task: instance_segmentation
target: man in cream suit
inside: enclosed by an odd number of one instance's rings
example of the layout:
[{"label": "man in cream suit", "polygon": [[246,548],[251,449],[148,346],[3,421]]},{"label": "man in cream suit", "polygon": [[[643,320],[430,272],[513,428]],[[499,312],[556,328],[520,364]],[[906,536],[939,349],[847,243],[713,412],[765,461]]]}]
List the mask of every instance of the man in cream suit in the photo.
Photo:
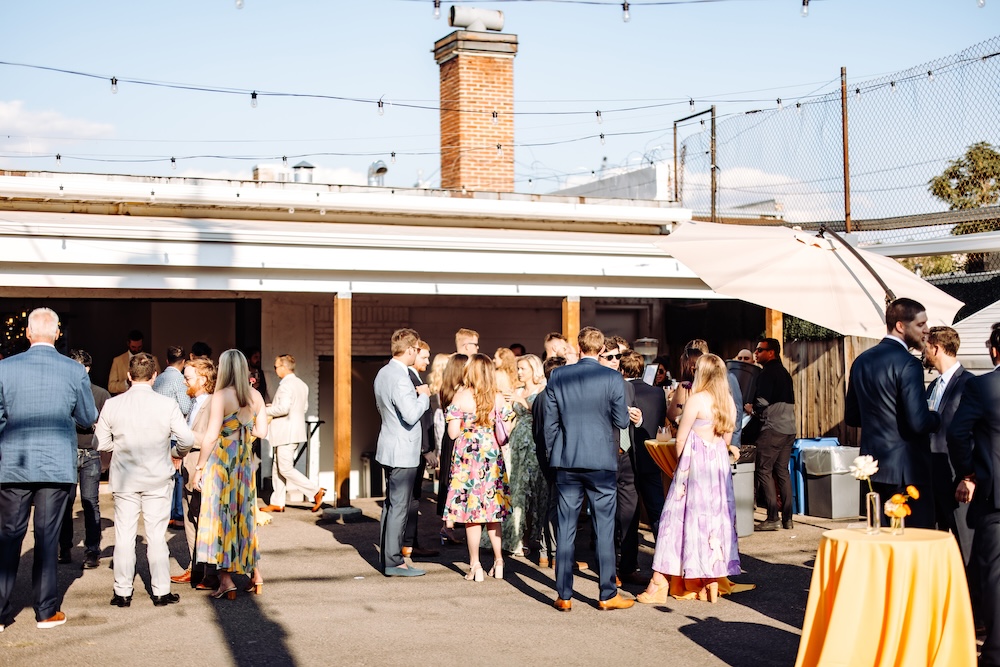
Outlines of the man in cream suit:
[{"label": "man in cream suit", "polygon": [[308,385],[295,375],[295,357],[287,354],[276,357],[274,364],[274,369],[280,380],[273,402],[265,408],[270,420],[268,439],[273,449],[273,491],[268,505],[261,510],[269,512],[284,512],[286,502],[286,489],[297,490],[313,500],[312,512],[317,512],[321,507],[325,491],[295,468],[295,455],[300,445],[307,441],[305,415],[308,399]]},{"label": "man in cream suit", "polygon": [[[113,360],[108,382],[108,391],[113,396],[125,392],[129,387],[127,376],[129,371],[129,361],[137,354],[143,352],[144,336],[142,332],[137,330],[133,330],[128,333],[127,351],[116,357]],[[156,373],[160,372],[159,362],[153,357]]]},{"label": "man in cream suit", "polygon": [[[135,547],[138,519],[141,511],[145,527],[153,604],[159,607],[178,602],[179,596],[170,592],[169,552],[166,540],[167,523],[170,515],[174,469],[170,456],[181,459],[193,445],[193,436],[175,400],[155,393],[152,387],[156,375],[154,358],[146,353],[137,353],[129,363],[130,390],[107,401],[95,429],[99,451],[113,451],[108,483],[113,494],[115,510],[114,589],[111,606],[128,607],[131,603],[136,560]],[[177,445],[171,448],[172,439]]]},{"label": "man in cream suit", "polygon": [[391,340],[392,359],[379,371],[374,382],[376,405],[381,417],[382,423],[377,443],[376,459],[384,468],[387,486],[380,522],[380,562],[384,576],[419,576],[426,573],[422,570],[407,566],[402,554],[402,548],[409,504],[421,455],[421,418],[429,406],[429,389],[425,383],[415,387],[410,379],[408,367],[413,364],[419,351],[419,334],[411,329],[400,329],[393,333]]}]

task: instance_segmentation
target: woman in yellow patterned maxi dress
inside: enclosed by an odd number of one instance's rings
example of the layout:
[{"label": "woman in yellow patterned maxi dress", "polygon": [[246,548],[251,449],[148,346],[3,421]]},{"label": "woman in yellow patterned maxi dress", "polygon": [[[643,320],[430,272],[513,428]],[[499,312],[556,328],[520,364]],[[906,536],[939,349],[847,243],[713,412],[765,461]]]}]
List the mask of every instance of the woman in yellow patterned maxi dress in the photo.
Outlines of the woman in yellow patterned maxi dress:
[{"label": "woman in yellow patterned maxi dress", "polygon": [[252,464],[251,439],[266,437],[268,424],[261,395],[249,385],[247,360],[239,350],[228,350],[220,357],[218,381],[212,399],[209,422],[196,468],[194,485],[203,492],[196,543],[197,560],[218,569],[220,586],[212,596],[235,598],[236,589],[231,573],[244,574],[251,577],[251,589],[260,594],[263,581],[258,562],[259,554],[253,510],[257,503]]}]

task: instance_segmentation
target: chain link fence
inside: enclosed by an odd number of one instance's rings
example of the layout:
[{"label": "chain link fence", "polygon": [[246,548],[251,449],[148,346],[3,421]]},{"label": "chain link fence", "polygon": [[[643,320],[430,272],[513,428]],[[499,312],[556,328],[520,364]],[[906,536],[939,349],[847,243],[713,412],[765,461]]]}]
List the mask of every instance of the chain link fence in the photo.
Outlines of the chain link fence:
[{"label": "chain link fence", "polygon": [[[862,246],[951,239],[955,236],[1000,230],[1000,35],[952,55],[867,81],[845,80],[852,228]],[[831,82],[832,91],[792,100],[777,100],[772,107],[728,116],[720,108],[716,132],[716,219],[751,224],[797,224],[810,229],[824,224],[841,232],[845,227],[843,112],[841,87]],[[966,316],[1000,299],[1000,253],[943,252],[900,261],[968,304],[958,317]],[[700,130],[685,139],[679,152],[681,200],[700,219],[708,219],[711,203],[710,123],[693,122]]]}]

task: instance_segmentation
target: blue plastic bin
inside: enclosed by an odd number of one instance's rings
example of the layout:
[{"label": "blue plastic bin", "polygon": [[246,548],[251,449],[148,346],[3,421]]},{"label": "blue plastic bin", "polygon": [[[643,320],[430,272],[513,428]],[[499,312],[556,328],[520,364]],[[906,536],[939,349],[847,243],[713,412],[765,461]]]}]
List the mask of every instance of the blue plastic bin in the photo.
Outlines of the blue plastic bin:
[{"label": "blue plastic bin", "polygon": [[793,514],[805,515],[806,509],[806,496],[805,473],[801,458],[800,450],[808,448],[840,446],[838,438],[834,437],[824,437],[822,438],[801,438],[794,441],[789,465],[793,497],[792,502]]}]

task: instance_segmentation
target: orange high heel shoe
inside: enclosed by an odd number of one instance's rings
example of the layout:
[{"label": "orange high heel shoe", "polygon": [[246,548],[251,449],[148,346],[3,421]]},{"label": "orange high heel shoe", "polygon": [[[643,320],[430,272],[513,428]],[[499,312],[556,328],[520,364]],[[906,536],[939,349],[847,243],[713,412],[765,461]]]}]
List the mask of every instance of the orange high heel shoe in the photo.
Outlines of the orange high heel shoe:
[{"label": "orange high heel shoe", "polygon": [[670,585],[668,580],[662,584],[656,585],[653,592],[644,591],[636,596],[636,600],[643,604],[665,604],[668,598]]},{"label": "orange high heel shoe", "polygon": [[220,599],[224,597],[230,600],[235,600],[237,596],[237,589],[235,585],[233,585],[228,588],[223,590],[222,588],[211,593],[211,597],[215,599]]}]

